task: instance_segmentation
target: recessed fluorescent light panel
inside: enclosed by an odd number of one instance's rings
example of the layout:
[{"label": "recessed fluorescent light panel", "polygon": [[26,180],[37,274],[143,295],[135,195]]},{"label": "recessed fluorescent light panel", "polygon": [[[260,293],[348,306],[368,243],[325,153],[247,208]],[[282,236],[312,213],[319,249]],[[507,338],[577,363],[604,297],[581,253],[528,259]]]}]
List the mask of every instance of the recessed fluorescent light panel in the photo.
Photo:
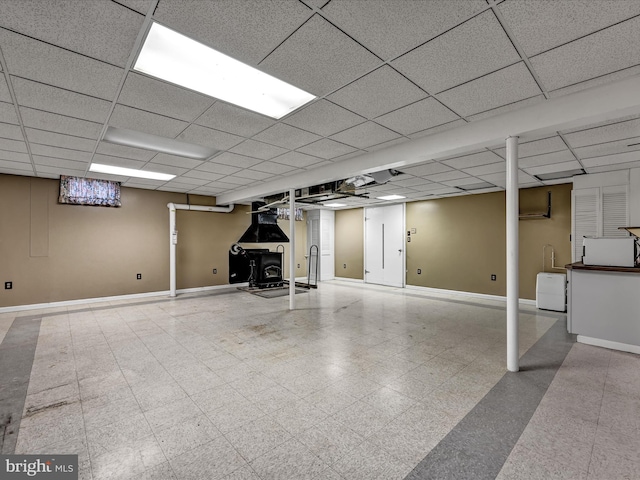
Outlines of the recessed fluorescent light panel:
[{"label": "recessed fluorescent light panel", "polygon": [[190,38],[157,23],[153,23],[148,33],[133,70],[135,70],[262,114],[277,119],[282,117],[314,99],[313,95],[234,59]]},{"label": "recessed fluorescent light panel", "polygon": [[334,202],[330,203],[325,203],[324,206],[337,208],[338,207],[344,207],[348,205],[346,204]]},{"label": "recessed fluorescent light panel", "polygon": [[117,175],[157,180],[168,181],[176,177],[175,175],[156,172],[112,166],[102,164],[92,163],[89,169],[90,171],[95,172]]},{"label": "recessed fluorescent light panel", "polygon": [[406,197],[399,195],[385,195],[387,196],[376,197],[377,199],[390,201],[391,200],[397,200],[406,198]]},{"label": "recessed fluorescent light panel", "polygon": [[466,191],[469,191],[483,189],[496,187],[496,186],[490,183],[486,182],[478,182],[480,183],[465,185],[457,186],[456,188]]},{"label": "recessed fluorescent light panel", "polygon": [[575,169],[572,170],[542,174],[534,175],[534,177],[541,181],[553,180],[572,177],[577,175],[581,175],[587,173],[582,169]]},{"label": "recessed fluorescent light panel", "polygon": [[154,135],[136,131],[109,126],[103,137],[103,141],[116,144],[149,150],[161,152],[194,159],[205,160],[214,155],[218,151],[212,148]]}]

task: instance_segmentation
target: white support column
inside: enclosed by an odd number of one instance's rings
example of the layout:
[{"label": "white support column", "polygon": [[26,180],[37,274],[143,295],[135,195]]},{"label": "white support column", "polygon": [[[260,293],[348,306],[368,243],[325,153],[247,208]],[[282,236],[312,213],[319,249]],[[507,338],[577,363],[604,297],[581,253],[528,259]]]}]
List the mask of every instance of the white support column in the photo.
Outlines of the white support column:
[{"label": "white support column", "polygon": [[290,244],[289,259],[290,276],[289,283],[289,310],[295,310],[295,284],[296,280],[295,247],[295,189],[289,189],[289,207],[290,225],[289,240]]},{"label": "white support column", "polygon": [[170,218],[169,219],[170,259],[170,297],[176,297],[176,246],[177,242],[176,221],[176,208],[173,203],[168,204]]},{"label": "white support column", "polygon": [[516,373],[519,369],[519,342],[518,338],[519,310],[519,214],[518,160],[518,137],[508,137],[506,141],[506,220],[507,280],[507,367],[509,371]]}]

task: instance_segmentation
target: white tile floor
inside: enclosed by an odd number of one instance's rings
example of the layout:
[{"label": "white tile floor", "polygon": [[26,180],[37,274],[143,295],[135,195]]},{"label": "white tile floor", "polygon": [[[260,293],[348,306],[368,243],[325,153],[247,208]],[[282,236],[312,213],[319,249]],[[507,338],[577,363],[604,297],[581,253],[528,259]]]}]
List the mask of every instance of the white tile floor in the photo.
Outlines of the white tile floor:
[{"label": "white tile floor", "polygon": [[[335,281],[322,283],[318,290],[296,295],[298,310],[288,312],[288,297],[265,299],[234,290],[212,294],[184,295],[172,301],[161,297],[54,309],[0,314],[0,340],[15,317],[44,314],[15,453],[79,453],[81,479],[110,479],[402,479],[465,416],[505,373],[505,304],[450,295],[439,297],[413,290],[387,288]],[[640,357],[576,343],[500,473],[499,479],[532,478],[640,478]],[[551,314],[536,314],[534,307],[525,307],[530,313],[521,314],[520,342],[522,354],[557,320]]]}]

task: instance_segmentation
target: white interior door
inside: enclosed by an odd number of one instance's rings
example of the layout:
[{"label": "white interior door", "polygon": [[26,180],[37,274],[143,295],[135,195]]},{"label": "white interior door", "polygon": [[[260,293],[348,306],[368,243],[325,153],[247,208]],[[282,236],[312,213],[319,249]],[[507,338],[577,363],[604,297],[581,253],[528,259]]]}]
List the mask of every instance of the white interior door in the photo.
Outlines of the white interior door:
[{"label": "white interior door", "polygon": [[404,204],[383,207],[367,208],[365,212],[365,282],[397,287],[404,287],[405,277],[404,227]]}]

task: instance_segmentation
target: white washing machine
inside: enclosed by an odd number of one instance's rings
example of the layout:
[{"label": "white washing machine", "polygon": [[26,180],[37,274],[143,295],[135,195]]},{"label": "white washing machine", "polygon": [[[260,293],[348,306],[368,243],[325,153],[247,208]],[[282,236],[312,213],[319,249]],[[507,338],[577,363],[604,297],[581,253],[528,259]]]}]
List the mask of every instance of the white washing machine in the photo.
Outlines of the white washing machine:
[{"label": "white washing machine", "polygon": [[562,312],[566,312],[566,275],[557,273],[548,273],[542,272],[537,275],[536,286],[536,308]]}]

